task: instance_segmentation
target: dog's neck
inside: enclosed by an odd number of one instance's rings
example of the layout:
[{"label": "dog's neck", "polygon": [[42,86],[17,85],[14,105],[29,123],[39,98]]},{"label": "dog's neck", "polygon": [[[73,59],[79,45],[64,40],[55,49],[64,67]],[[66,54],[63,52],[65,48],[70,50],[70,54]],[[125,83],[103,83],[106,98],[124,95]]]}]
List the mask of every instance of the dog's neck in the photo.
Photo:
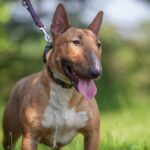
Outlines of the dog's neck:
[{"label": "dog's neck", "polygon": [[49,74],[50,71],[53,75],[53,77],[57,79],[61,79],[61,81],[69,85],[71,84],[70,80],[65,76],[60,73],[55,69],[54,68],[53,66],[51,67],[46,68],[49,70],[47,70]]},{"label": "dog's neck", "polygon": [[71,88],[72,86],[72,84],[70,80],[64,75],[60,73],[58,73],[60,72],[56,70],[52,63],[52,61],[50,64],[46,64],[49,63],[47,61],[49,56],[50,58],[52,55],[53,50],[51,49],[46,55],[45,62],[44,60],[46,68],[46,72],[47,72],[50,78],[58,84],[62,86],[64,88]]},{"label": "dog's neck", "polygon": [[73,93],[74,89],[72,88],[66,89],[68,88],[63,88],[59,85],[53,81],[50,83],[50,95],[51,103],[54,103],[50,105],[54,105],[54,107],[65,107],[63,108],[69,107],[69,104],[73,95]]}]

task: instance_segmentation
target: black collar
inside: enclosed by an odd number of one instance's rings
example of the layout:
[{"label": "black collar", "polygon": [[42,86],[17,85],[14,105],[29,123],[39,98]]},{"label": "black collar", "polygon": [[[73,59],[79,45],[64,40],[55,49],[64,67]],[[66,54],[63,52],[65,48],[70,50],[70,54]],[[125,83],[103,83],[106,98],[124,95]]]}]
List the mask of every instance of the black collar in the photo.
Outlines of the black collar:
[{"label": "black collar", "polygon": [[71,88],[72,86],[72,84],[65,83],[65,82],[55,77],[49,66],[46,64],[46,56],[49,51],[52,50],[53,46],[53,44],[51,41],[49,44],[48,42],[46,46],[45,47],[43,57],[43,61],[46,65],[46,67],[48,74],[52,80],[56,82],[56,83],[60,85],[64,88]]},{"label": "black collar", "polygon": [[65,82],[55,77],[54,76],[53,72],[51,71],[50,66],[49,68],[46,64],[47,71],[52,80],[56,82],[56,83],[60,85],[64,88],[71,88],[72,86],[72,84],[65,83]]}]

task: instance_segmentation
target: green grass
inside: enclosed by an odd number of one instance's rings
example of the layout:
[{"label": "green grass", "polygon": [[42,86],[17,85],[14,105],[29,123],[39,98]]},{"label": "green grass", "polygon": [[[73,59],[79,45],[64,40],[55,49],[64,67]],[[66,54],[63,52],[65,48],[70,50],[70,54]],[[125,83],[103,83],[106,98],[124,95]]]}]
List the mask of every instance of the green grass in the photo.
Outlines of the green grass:
[{"label": "green grass", "polygon": [[[150,102],[139,102],[138,100],[137,104],[136,104],[129,106],[124,106],[118,110],[116,111],[109,112],[105,112],[101,113],[101,150],[150,150],[150,141],[149,143],[150,137],[150,114],[149,107]],[[83,150],[83,139],[82,135],[78,135],[72,142],[72,143],[67,146],[62,149],[64,150]],[[43,145],[39,145],[39,150],[48,150],[49,148]],[[4,105],[1,105],[0,108],[0,119],[2,119],[2,114],[4,109]],[[20,149],[20,143],[21,142],[17,143],[16,150]],[[0,130],[0,142],[2,139],[2,130]],[[3,148],[0,144],[0,150]]]},{"label": "green grass", "polygon": [[115,112],[110,112],[107,114],[103,114],[102,117],[102,124],[101,128],[102,134],[102,142],[101,146],[102,150],[150,150],[150,145],[149,141],[150,137],[150,128],[149,130],[150,124],[150,120],[149,118],[150,114],[148,106],[150,105],[144,106],[143,105],[141,106],[134,107],[128,108],[124,108],[119,111]]}]

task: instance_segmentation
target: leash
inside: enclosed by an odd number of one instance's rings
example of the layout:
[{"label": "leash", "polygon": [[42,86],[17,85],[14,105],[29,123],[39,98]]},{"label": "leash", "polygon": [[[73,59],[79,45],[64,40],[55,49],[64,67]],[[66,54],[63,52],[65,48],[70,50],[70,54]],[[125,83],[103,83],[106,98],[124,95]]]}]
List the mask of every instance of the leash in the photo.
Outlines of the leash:
[{"label": "leash", "polygon": [[49,44],[50,42],[52,46],[52,41],[49,34],[46,32],[44,25],[35,11],[32,5],[30,0],[22,0],[22,4],[29,12],[32,17],[33,20],[36,25],[41,32],[43,32],[44,36],[44,38]]},{"label": "leash", "polygon": [[[35,11],[32,5],[30,0],[22,0],[22,4],[29,12],[32,17],[32,18],[38,29],[42,32],[43,32],[45,41],[47,42],[47,45],[45,46],[43,58],[44,63],[46,63],[46,58],[45,59],[44,55],[46,56],[46,54],[50,51],[48,50],[52,50],[53,46],[53,43],[51,39],[49,34],[46,31],[44,25]],[[70,88],[73,86],[64,82],[59,79],[55,78],[52,71],[51,71],[49,67],[47,67],[47,70],[49,75],[56,83],[60,85],[64,88]]]}]

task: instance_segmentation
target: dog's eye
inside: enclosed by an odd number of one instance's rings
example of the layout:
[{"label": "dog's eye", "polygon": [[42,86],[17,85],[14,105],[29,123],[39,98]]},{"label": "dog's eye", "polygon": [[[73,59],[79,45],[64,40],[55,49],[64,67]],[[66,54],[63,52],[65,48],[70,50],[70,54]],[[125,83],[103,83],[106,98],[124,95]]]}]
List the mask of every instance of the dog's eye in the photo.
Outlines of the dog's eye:
[{"label": "dog's eye", "polygon": [[97,42],[97,47],[100,48],[101,48],[101,43],[99,42]]},{"label": "dog's eye", "polygon": [[80,45],[80,41],[78,40],[75,40],[71,41],[71,42],[76,45]]}]

